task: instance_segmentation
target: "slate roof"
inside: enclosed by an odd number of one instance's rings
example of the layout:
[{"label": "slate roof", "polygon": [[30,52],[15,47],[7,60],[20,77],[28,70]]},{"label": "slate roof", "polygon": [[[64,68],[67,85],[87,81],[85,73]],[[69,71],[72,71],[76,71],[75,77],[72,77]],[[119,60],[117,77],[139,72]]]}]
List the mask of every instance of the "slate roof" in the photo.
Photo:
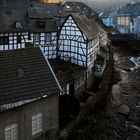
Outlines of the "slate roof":
[{"label": "slate roof", "polygon": [[[29,30],[32,32],[55,32],[58,30],[57,27],[57,26],[53,18],[47,11],[44,7],[45,4],[41,5],[41,7],[30,7],[32,6],[30,1],[26,0],[24,2],[20,0],[13,0],[12,2],[10,1],[6,1],[2,3],[2,1],[0,1],[0,19],[1,17],[0,24],[0,32],[18,32],[29,31]],[[38,19],[45,19],[46,23],[45,29],[39,29],[37,26]],[[16,21],[19,21],[21,24],[21,28],[16,28]],[[31,20],[37,20],[32,22]]]},{"label": "slate roof", "polygon": [[15,21],[20,21],[23,28],[20,30],[25,30],[27,26],[27,24],[25,20],[26,12],[27,8],[30,7],[30,1],[28,0],[14,0],[10,1],[2,0],[0,2],[0,20],[1,18],[0,23],[0,31],[12,31],[10,30],[15,31],[13,30],[18,31],[15,27]]},{"label": "slate roof", "polygon": [[99,35],[100,31],[97,25],[96,26],[96,21],[95,20],[91,20],[84,16],[82,15],[73,14],[69,15],[72,16],[74,20],[80,29],[89,40],[91,40],[97,36]]},{"label": "slate roof", "polygon": [[0,105],[24,100],[33,99],[47,95],[49,96],[58,93],[59,89],[57,84],[47,63],[39,47],[30,47],[32,48],[16,49],[17,50],[0,51]]},{"label": "slate roof", "polygon": [[48,19],[52,19],[53,17],[46,12],[45,9],[38,7],[31,7],[29,8],[28,9],[28,17],[31,18],[35,18]]},{"label": "slate roof", "polygon": [[86,72],[86,68],[79,66],[70,62],[59,59],[53,59],[49,60],[49,61],[59,81],[61,85],[61,86],[65,83],[70,82],[72,80],[76,79],[85,72]]},{"label": "slate roof", "polygon": [[38,2],[34,2],[33,5],[33,7],[40,7],[44,8],[47,13],[54,17],[66,17],[67,15],[66,11],[64,9],[63,5],[62,5],[58,3],[48,3],[46,4]]},{"label": "slate roof", "polygon": [[75,12],[81,14],[87,14],[90,15],[88,14],[97,15],[97,13],[91,8],[84,3],[82,2],[67,2],[63,5],[65,5],[65,10],[68,12]]}]

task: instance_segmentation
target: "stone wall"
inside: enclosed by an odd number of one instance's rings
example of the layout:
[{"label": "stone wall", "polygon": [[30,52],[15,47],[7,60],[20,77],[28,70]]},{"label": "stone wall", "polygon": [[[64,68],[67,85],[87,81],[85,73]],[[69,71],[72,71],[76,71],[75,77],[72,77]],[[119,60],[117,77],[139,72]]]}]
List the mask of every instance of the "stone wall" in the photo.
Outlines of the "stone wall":
[{"label": "stone wall", "polygon": [[[5,126],[6,126],[12,123],[18,123],[18,132],[19,140],[29,140],[36,139],[43,140],[48,139],[55,140],[57,139],[58,123],[58,95],[55,95],[42,99],[33,102],[16,108],[3,112],[0,113],[0,139],[3,140],[5,139]],[[42,112],[43,116],[43,129],[42,133],[37,134],[39,135],[32,136],[32,115],[33,115],[39,112]]]}]

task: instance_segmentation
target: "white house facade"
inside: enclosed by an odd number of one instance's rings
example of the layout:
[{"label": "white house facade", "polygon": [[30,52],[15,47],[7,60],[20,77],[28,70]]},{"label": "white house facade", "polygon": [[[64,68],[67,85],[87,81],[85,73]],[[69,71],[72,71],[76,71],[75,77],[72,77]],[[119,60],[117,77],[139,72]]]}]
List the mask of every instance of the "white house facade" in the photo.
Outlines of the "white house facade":
[{"label": "white house facade", "polygon": [[5,32],[0,32],[0,50],[10,50],[14,49],[25,48],[25,43],[29,41],[28,35],[28,31],[21,31],[23,32],[19,31],[20,32],[8,31],[7,32],[3,31]]},{"label": "white house facade", "polygon": [[87,82],[92,76],[93,79],[94,66],[97,55],[98,50],[99,52],[100,46],[100,40],[102,44],[105,43],[103,40],[104,39],[100,30],[94,20],[90,20],[85,17],[85,16],[76,15],[70,14],[60,29],[58,47],[58,57],[63,60],[66,61],[70,62],[79,66],[86,68],[86,73],[84,74],[75,81],[75,86],[76,88],[76,83],[82,79],[81,83]]}]

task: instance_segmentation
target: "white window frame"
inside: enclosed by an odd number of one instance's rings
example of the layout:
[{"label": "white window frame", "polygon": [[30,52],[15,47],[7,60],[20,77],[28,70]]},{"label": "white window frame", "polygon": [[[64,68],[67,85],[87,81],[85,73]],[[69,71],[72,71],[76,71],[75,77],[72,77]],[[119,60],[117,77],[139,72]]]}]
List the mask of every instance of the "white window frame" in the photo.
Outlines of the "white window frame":
[{"label": "white window frame", "polygon": [[39,33],[35,33],[34,36],[34,41],[35,43],[40,41],[40,34]]},{"label": "white window frame", "polygon": [[60,95],[66,95],[64,94],[68,95],[71,93],[69,93],[70,91],[70,84],[68,83],[62,87],[62,91]]},{"label": "white window frame", "polygon": [[43,123],[42,120],[43,122],[43,117],[42,112],[40,112],[32,116],[32,135],[35,135],[41,132],[42,132],[42,127]]},{"label": "white window frame", "polygon": [[52,37],[51,33],[46,33],[45,37],[46,41],[46,42],[50,42]]},{"label": "white window frame", "polygon": [[18,124],[17,123],[13,123],[5,127],[5,140],[18,140]]}]

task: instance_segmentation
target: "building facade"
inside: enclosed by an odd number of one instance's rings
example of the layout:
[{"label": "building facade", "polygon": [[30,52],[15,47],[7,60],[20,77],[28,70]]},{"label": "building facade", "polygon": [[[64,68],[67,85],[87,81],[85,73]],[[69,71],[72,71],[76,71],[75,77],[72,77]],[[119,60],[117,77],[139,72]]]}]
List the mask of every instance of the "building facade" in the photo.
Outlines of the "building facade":
[{"label": "building facade", "polygon": [[116,26],[118,31],[123,34],[130,34],[130,29],[131,19],[131,15],[129,14],[120,14],[122,15],[117,15],[117,25]]},{"label": "building facade", "polygon": [[[97,55],[97,51],[98,53],[100,49],[100,45],[102,44],[106,45],[107,41],[107,36],[106,32],[102,30],[94,20],[90,20],[85,17],[85,16],[76,15],[72,14],[71,16],[70,14],[62,26],[60,30],[59,36],[58,51],[58,57],[62,60],[67,62],[71,62],[73,64],[77,65],[86,69],[84,73],[75,80],[74,82],[75,92],[79,88],[84,89],[80,87],[84,85],[87,88],[91,87],[91,86],[93,83],[94,77],[93,72],[94,74],[94,66]],[[79,84],[79,80],[80,82],[82,84]]]},{"label": "building facade", "polygon": [[58,115],[59,109],[59,96],[61,88],[55,75],[47,59],[39,47],[35,47],[31,46],[33,47],[18,49],[0,51],[0,65],[1,69],[0,78],[0,135],[2,140],[7,140],[11,139],[18,140],[30,140],[39,139],[41,140],[50,139],[54,140],[58,139],[57,134],[59,126]]}]

